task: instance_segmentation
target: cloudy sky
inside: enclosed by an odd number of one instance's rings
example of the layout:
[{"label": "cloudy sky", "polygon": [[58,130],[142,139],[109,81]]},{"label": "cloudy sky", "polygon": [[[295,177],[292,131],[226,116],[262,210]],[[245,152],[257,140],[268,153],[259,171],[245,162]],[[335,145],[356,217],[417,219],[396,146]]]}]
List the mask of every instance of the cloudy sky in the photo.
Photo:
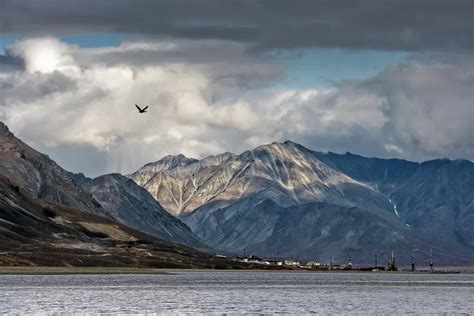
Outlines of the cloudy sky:
[{"label": "cloudy sky", "polygon": [[[92,176],[112,172],[128,173],[165,155],[181,153],[197,158],[226,151],[237,153],[261,144],[289,139],[319,151],[352,152],[368,156],[395,157],[418,161],[440,157],[474,159],[474,0],[438,0],[307,0],[180,0],[160,1],[126,0],[118,1],[68,0],[0,0],[0,118],[14,133],[39,150],[48,154],[65,168]],[[133,107],[135,103],[149,106],[149,113],[140,116]]]}]

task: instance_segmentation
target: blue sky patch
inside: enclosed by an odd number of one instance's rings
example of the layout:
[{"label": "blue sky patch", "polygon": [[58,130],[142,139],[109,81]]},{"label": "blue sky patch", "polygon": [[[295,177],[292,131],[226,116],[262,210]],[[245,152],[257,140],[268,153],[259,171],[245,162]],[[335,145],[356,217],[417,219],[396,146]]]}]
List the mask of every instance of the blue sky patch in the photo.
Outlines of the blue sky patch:
[{"label": "blue sky patch", "polygon": [[286,51],[272,52],[270,55],[283,64],[285,68],[287,76],[286,78],[276,83],[276,87],[297,88],[328,88],[338,81],[346,79],[360,79],[367,78],[376,74],[383,70],[387,65],[404,60],[408,56],[408,52],[393,51],[357,50],[327,49],[295,49]]}]

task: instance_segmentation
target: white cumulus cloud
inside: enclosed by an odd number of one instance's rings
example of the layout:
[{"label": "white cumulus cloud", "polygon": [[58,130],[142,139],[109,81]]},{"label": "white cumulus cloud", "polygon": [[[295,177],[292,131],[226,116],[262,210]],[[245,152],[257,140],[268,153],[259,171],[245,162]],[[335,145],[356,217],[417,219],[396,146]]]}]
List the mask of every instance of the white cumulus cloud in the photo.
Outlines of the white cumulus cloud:
[{"label": "white cumulus cloud", "polygon": [[[263,143],[291,139],[318,150],[351,151],[366,155],[397,156],[410,159],[423,159],[441,156],[474,159],[473,106],[474,66],[470,57],[435,56],[427,61],[419,58],[391,66],[373,78],[342,82],[325,91],[271,88],[271,83],[283,76],[282,69],[275,60],[261,58],[245,45],[222,41],[200,41],[182,40],[146,42],[126,42],[117,47],[82,48],[48,37],[22,40],[12,45],[8,51],[9,56],[22,59],[25,68],[0,72],[0,119],[6,122],[15,133],[41,150],[48,153],[66,168],[94,175],[109,172],[130,172],[147,162],[158,159],[164,155],[181,153],[195,157],[227,151],[238,152]],[[137,114],[134,103],[150,106],[147,114]]]}]

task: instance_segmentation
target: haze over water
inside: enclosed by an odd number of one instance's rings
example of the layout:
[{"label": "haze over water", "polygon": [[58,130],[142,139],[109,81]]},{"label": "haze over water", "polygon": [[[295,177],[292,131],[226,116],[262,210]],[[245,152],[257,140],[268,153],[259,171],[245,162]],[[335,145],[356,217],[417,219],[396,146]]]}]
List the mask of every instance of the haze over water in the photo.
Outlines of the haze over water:
[{"label": "haze over water", "polygon": [[0,276],[0,311],[7,314],[56,313],[222,313],[287,313],[296,314],[305,313],[404,314],[408,313],[425,314],[429,313],[470,314],[474,309],[474,274],[445,275],[427,274],[375,273],[317,273],[257,272],[177,272],[172,275],[58,275],[50,276],[18,275]]}]

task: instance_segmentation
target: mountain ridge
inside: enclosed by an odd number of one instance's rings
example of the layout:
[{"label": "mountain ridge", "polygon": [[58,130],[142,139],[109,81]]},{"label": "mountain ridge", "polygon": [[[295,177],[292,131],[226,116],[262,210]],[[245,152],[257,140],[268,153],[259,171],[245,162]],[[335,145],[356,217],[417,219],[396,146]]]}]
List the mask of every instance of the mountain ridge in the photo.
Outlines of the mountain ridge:
[{"label": "mountain ridge", "polygon": [[[117,236],[130,235],[134,228],[162,239],[192,246],[204,250],[213,248],[222,253],[237,254],[246,249],[256,255],[275,256],[280,253],[287,257],[323,260],[333,258],[341,262],[354,251],[354,262],[371,263],[374,254],[395,250],[402,264],[408,264],[412,249],[418,249],[426,254],[428,249],[432,249],[438,265],[474,264],[474,164],[467,160],[436,159],[424,162],[412,162],[400,159],[369,158],[349,153],[339,154],[314,151],[291,141],[262,145],[239,154],[225,153],[197,160],[183,155],[167,156],[160,160],[147,164],[127,177],[117,174],[104,175],[93,179],[67,172],[47,156],[38,152],[18,139],[1,123],[0,131],[0,184],[3,189],[0,227],[14,246],[21,240],[28,241],[28,250],[39,246],[24,236],[39,234],[44,242],[71,243],[64,235],[46,236],[42,230],[50,229],[62,232],[49,222],[63,212],[71,223],[61,222],[71,234],[94,249],[105,245],[103,239],[114,238],[96,229],[102,227]],[[81,218],[86,218],[96,224],[80,224]],[[34,218],[31,229],[20,225],[28,222]],[[115,248],[109,248],[114,254],[124,253]],[[133,227],[116,230],[119,224]],[[44,203],[49,203],[51,210],[43,210]],[[51,253],[58,254],[49,244]]]},{"label": "mountain ridge", "polygon": [[63,169],[47,155],[42,154],[15,137],[5,124],[0,121],[0,159],[2,162],[0,165],[0,173],[5,175],[10,178],[34,196],[58,203],[77,208],[83,211],[91,212],[103,216],[107,216],[99,204],[88,194],[79,187],[75,185],[68,172]]},{"label": "mountain ridge", "polygon": [[[283,210],[316,202],[349,209],[357,208],[363,216],[381,216],[392,223],[384,226],[388,234],[390,229],[400,231],[406,229],[419,233],[426,247],[434,247],[430,240],[436,240],[437,230],[444,229],[437,234],[445,236],[445,247],[453,249],[454,256],[460,256],[465,252],[474,259],[474,240],[471,232],[474,228],[473,194],[474,190],[474,164],[467,160],[435,159],[421,163],[400,159],[369,158],[349,153],[341,154],[316,152],[291,141],[276,142],[245,151],[238,155],[232,154],[218,164],[203,167],[198,160],[183,166],[160,171],[154,174],[143,175],[140,170],[130,175],[132,179],[149,191],[169,212],[182,218],[201,239],[219,250],[231,252],[236,245],[230,241],[235,239],[244,245],[253,243],[251,239],[238,239],[235,230],[229,223],[236,225],[235,216],[241,216],[244,210],[256,210],[269,199]],[[269,244],[262,243],[261,248],[255,250],[265,254]],[[305,251],[302,247],[293,243],[294,253]],[[294,226],[287,229],[296,233],[298,227]],[[148,182],[140,181],[143,176],[149,178]],[[230,230],[226,232],[221,232],[219,226]],[[337,244],[336,240],[327,240],[329,244]],[[448,261],[449,249],[443,260]],[[266,219],[271,222],[277,219],[270,217]],[[407,238],[417,239],[410,233]],[[449,174],[458,175],[451,180]],[[261,229],[267,225],[262,220]],[[218,221],[223,215],[224,221]]]},{"label": "mountain ridge", "polygon": [[[101,176],[98,180],[86,178],[83,174],[73,174],[63,169],[49,157],[37,151],[14,136],[7,126],[0,122],[0,182],[1,188],[0,229],[7,233],[8,243],[16,244],[20,240],[27,242],[24,246],[33,249],[41,245],[50,249],[57,259],[60,254],[55,251],[55,246],[47,243],[61,242],[69,249],[74,248],[73,236],[78,239],[76,244],[80,245],[86,238],[93,238],[87,245],[93,248],[105,243],[103,239],[114,238],[100,231],[99,227],[116,232],[120,235],[128,234],[116,225],[126,225],[124,230],[140,231],[139,234],[153,236],[152,240],[162,244],[171,249],[194,247],[202,251],[214,252],[199,240],[185,224],[162,209],[160,205],[146,191],[124,176],[118,174]],[[75,220],[92,220],[95,231],[91,233],[83,224],[72,221],[56,223],[66,230],[72,229],[70,238],[58,235],[62,230],[53,224],[60,218],[63,210]],[[33,234],[39,237],[38,243],[31,239],[26,239],[14,231],[19,231],[29,236]],[[41,210],[44,203],[51,203],[47,211]],[[40,256],[32,256],[31,260],[46,260]],[[117,249],[111,247],[111,253],[122,253]],[[94,216],[106,219],[105,224]],[[33,217],[37,221],[29,222],[29,217]],[[80,255],[72,250],[66,250],[76,255]],[[27,217],[20,217],[23,212]],[[16,255],[9,251],[9,256]],[[21,225],[33,225],[29,227]],[[192,264],[190,258],[188,264]]]},{"label": "mountain ridge", "polygon": [[0,266],[42,266],[107,267],[164,268],[244,268],[248,266],[217,257],[180,245],[164,241],[126,226],[111,219],[91,213],[82,211],[35,197],[0,173],[0,254]]},{"label": "mountain ridge", "polygon": [[202,251],[212,252],[213,250],[202,243],[196,235],[180,220],[167,212],[161,206],[146,190],[136,184],[130,179],[117,173],[100,176],[96,178],[82,181],[81,185],[84,190],[89,193],[98,201],[111,217],[128,226],[166,241],[186,245]]}]

